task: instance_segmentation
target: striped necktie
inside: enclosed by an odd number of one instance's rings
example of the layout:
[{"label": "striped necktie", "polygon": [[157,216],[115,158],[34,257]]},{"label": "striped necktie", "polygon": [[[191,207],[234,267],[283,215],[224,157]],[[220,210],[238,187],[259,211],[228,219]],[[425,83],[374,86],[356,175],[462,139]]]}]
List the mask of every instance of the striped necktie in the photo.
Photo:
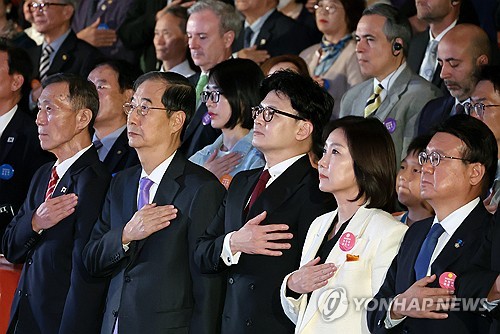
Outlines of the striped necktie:
[{"label": "striped necktie", "polygon": [[381,84],[378,84],[375,88],[373,93],[369,98],[366,104],[364,111],[364,116],[365,118],[370,116],[371,115],[376,112],[376,111],[380,106],[382,101],[380,95],[384,88]]},{"label": "striped necktie", "polygon": [[50,56],[54,50],[50,45],[46,45],[42,52],[41,59],[40,57],[39,72],[39,76],[40,80],[44,80],[47,76],[47,73],[50,67]]},{"label": "striped necktie", "polygon": [[45,201],[46,201],[51,198],[57,184],[59,177],[56,170],[56,168],[55,166],[52,168],[51,175],[48,185],[45,197]]}]

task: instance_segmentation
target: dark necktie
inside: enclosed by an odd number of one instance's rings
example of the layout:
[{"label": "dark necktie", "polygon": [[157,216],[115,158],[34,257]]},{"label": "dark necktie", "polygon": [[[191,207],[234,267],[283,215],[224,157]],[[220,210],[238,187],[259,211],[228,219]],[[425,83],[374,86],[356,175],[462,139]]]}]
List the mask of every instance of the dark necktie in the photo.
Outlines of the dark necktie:
[{"label": "dark necktie", "polygon": [[455,107],[455,111],[454,115],[458,115],[463,114],[465,113],[465,109],[463,105],[460,103],[458,103]]},{"label": "dark necktie", "polygon": [[253,34],[254,34],[253,30],[249,27],[246,27],[244,31],[244,48],[247,48],[251,46],[251,42]]},{"label": "dark necktie", "polygon": [[93,141],[93,145],[94,145],[96,150],[98,150],[103,147],[103,144],[97,137],[96,140]]},{"label": "dark necktie", "polygon": [[249,210],[261,194],[265,189],[266,185],[270,178],[270,174],[268,170],[269,169],[267,169],[262,172],[256,185],[251,195],[249,203],[247,207]]},{"label": "dark necktie", "polygon": [[45,197],[45,201],[47,201],[52,195],[55,189],[59,177],[57,173],[55,165],[52,169],[51,174],[51,176],[48,185]]},{"label": "dark necktie", "polygon": [[437,223],[432,226],[425,239],[422,245],[419,253],[416,260],[414,267],[416,275],[416,280],[419,280],[427,275],[427,273],[431,258],[439,238],[444,231],[444,229],[441,224]]}]

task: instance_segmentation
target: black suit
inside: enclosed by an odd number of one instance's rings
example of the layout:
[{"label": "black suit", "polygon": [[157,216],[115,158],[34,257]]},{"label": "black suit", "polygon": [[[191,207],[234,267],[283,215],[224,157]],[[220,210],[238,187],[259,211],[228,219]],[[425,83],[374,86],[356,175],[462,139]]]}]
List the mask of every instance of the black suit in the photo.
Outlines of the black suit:
[{"label": "black suit", "polygon": [[139,160],[135,149],[130,147],[128,143],[127,130],[125,128],[117,139],[106,156],[103,162],[111,173],[113,175],[120,171],[132,166],[139,164]]},{"label": "black suit", "polygon": [[[204,125],[202,121],[204,116],[207,112],[207,108],[205,103],[201,103],[187,126],[183,138],[182,146],[179,149],[185,156],[189,158],[204,147],[213,143],[221,134],[221,130],[213,128],[210,122],[208,124]],[[187,78],[195,88],[201,73],[197,73]]]},{"label": "black suit", "polygon": [[130,168],[117,174],[113,179],[104,205],[103,212],[92,233],[92,237],[84,251],[85,263],[90,272],[98,276],[111,276],[102,330],[102,334],[111,334],[117,317],[120,334],[134,333],[162,334],[187,333],[218,333],[220,328],[220,318],[224,280],[222,276],[209,277],[201,274],[194,264],[193,255],[196,241],[219,210],[225,195],[225,189],[215,177],[205,169],[186,160],[180,153],[176,153],[159,186],[153,202],[162,205],[172,204],[178,209],[177,218],[171,221],[171,225],[151,235],[144,240],[132,242],[129,249],[125,254],[121,242],[123,228],[137,210],[137,190],[142,166]]},{"label": "black suit", "polygon": [[456,99],[449,95],[437,98],[430,101],[424,106],[420,114],[418,125],[418,135],[424,135],[430,133],[432,129],[449,118],[454,107]]},{"label": "black suit", "polygon": [[[447,319],[439,320],[408,318],[391,330],[386,330],[384,324],[389,299],[404,292],[416,281],[414,266],[422,244],[433,222],[433,217],[413,224],[407,232],[397,255],[388,271],[385,281],[374,299],[370,304],[368,310],[368,326],[373,333],[465,333],[487,333],[491,322],[486,318],[477,313],[461,311],[449,311]],[[468,270],[471,264],[471,260],[478,249],[491,223],[492,217],[486,210],[482,202],[480,201],[455,232],[431,266],[431,274],[436,274],[437,278],[429,287],[439,287],[439,276],[445,272],[453,272],[459,277]],[[462,240],[460,248],[455,246],[458,240]],[[377,303],[384,307],[372,307]]]},{"label": "black suit", "polygon": [[[60,72],[77,74],[86,79],[90,72],[95,66],[102,56],[98,50],[86,42],[77,38],[75,32],[71,31],[70,32],[56,53],[48,71],[47,75],[55,74]],[[28,50],[34,69],[33,78],[39,78],[39,65],[42,52],[42,45],[41,45]]]},{"label": "black suit", "polygon": [[0,166],[14,171],[12,177],[4,176],[0,177],[0,241],[4,233],[5,228],[10,222],[21,206],[26,197],[32,176],[41,165],[51,160],[55,160],[52,154],[42,150],[38,139],[38,132],[34,120],[23,111],[18,108],[10,122],[9,122],[0,139]]},{"label": "black suit", "polygon": [[[316,217],[333,210],[336,206],[333,195],[320,192],[318,185],[318,173],[310,164],[308,157],[304,155],[268,186],[255,202],[246,216],[243,211],[263,169],[256,169],[238,173],[229,187],[225,209],[209,227],[199,242],[196,250],[195,257],[203,272],[212,273],[225,271],[228,275],[228,281],[222,321],[222,334],[265,333],[279,334],[284,333],[293,333],[294,325],[285,315],[281,306],[279,294],[280,285],[285,276],[299,267],[302,248],[310,224]],[[291,249],[283,251],[283,255],[278,257],[242,254],[237,264],[227,267],[220,257],[224,238],[227,233],[238,230],[250,219],[264,211],[267,211],[267,219],[261,224],[287,224],[294,237],[290,242]]]},{"label": "black suit", "polygon": [[33,231],[31,221],[34,213],[44,200],[53,164],[49,163],[42,166],[33,177],[27,198],[19,212],[7,228],[3,240],[3,247],[7,260],[14,263],[25,263],[13,302],[8,333],[12,333],[17,322],[17,334],[34,334],[77,333],[86,334],[98,332],[101,324],[107,280],[92,278],[85,269],[81,254],[100,212],[110,178],[109,173],[99,160],[96,150],[92,147],[77,159],[60,180],[53,193],[53,197],[74,193],[78,196],[78,204],[75,212],[51,228],[46,230],[40,235]]},{"label": "black suit", "polygon": [[[271,57],[287,54],[293,54],[297,55],[303,50],[317,41],[309,35],[309,31],[293,20],[280,12],[275,10],[266,20],[261,28],[255,43],[258,49],[267,50]],[[244,27],[243,27],[238,37],[233,43],[232,50],[236,52],[244,48]]]}]

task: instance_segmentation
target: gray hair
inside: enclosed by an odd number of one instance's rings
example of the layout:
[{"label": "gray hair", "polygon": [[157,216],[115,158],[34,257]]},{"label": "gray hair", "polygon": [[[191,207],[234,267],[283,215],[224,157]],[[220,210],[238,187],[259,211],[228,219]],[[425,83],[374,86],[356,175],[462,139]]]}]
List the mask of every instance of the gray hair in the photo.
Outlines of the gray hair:
[{"label": "gray hair", "polygon": [[208,10],[212,11],[219,19],[220,23],[220,28],[221,34],[225,33],[229,31],[234,31],[236,37],[237,37],[242,27],[243,17],[238,13],[234,7],[221,1],[215,0],[200,0],[188,9],[188,13],[191,14],[203,11]]}]

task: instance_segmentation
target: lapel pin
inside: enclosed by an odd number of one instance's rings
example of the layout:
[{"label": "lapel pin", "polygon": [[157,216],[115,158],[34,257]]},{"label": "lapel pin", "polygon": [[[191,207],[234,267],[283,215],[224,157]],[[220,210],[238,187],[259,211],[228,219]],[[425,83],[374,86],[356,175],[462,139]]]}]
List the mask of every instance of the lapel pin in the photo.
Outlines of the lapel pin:
[{"label": "lapel pin", "polygon": [[67,189],[66,187],[62,187],[61,190],[62,193],[64,193],[68,190]]},{"label": "lapel pin", "polygon": [[123,151],[119,150],[118,149],[117,154],[121,155],[119,154],[122,154],[122,152]]},{"label": "lapel pin", "polygon": [[7,139],[7,143],[13,143],[14,141],[14,137],[8,137]]},{"label": "lapel pin", "polygon": [[266,45],[267,41],[266,39],[261,39],[259,45],[261,46]]},{"label": "lapel pin", "polygon": [[458,239],[455,244],[454,247],[458,249],[458,248],[463,246],[463,241],[460,239]]},{"label": "lapel pin", "polygon": [[69,57],[65,54],[62,55],[62,60],[66,61],[68,58]]}]

